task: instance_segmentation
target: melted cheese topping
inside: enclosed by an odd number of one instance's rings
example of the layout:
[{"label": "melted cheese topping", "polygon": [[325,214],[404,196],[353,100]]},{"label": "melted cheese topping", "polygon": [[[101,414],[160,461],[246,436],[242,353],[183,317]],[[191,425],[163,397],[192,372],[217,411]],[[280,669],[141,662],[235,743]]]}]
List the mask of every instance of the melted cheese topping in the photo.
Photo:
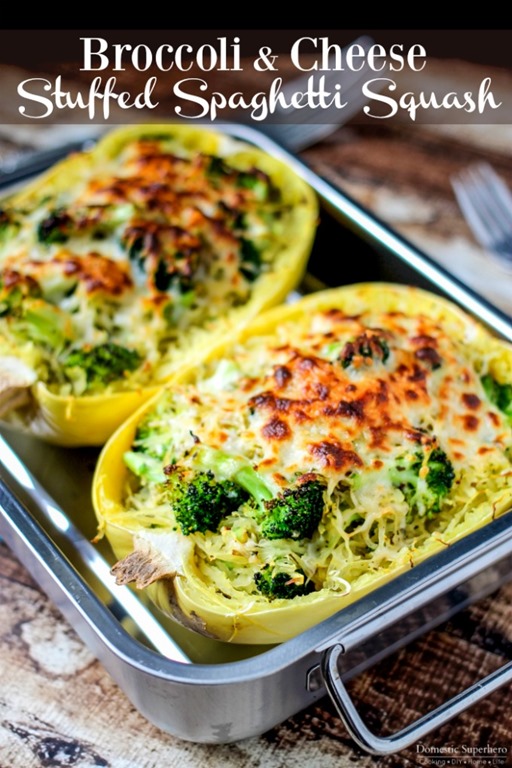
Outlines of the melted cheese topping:
[{"label": "melted cheese topping", "polygon": [[60,394],[81,394],[103,386],[67,367],[67,355],[76,351],[113,343],[137,353],[140,362],[135,371],[127,369],[108,387],[111,391],[164,380],[175,355],[191,343],[186,333],[192,328],[205,328],[229,310],[249,302],[257,276],[268,271],[284,243],[280,235],[288,210],[271,178],[258,168],[230,166],[230,159],[193,152],[169,136],[129,141],[117,157],[105,161],[101,168],[91,162],[82,179],[57,193],[44,193],[27,208],[6,208],[0,212],[0,355],[18,354],[52,390]]},{"label": "melted cheese topping", "polygon": [[[316,589],[346,594],[378,572],[414,561],[433,541],[447,543],[472,521],[477,521],[510,499],[512,439],[512,424],[488,399],[481,381],[486,363],[467,341],[459,341],[436,320],[394,312],[346,316],[334,309],[280,325],[272,334],[251,338],[227,359],[206,364],[191,383],[180,385],[165,393],[138,429],[133,449],[153,459],[161,470],[170,464],[190,469],[205,468],[205,456],[222,456],[217,477],[231,476],[226,456],[235,468],[245,464],[255,470],[275,497],[298,482],[315,479],[324,485],[324,515],[310,539],[269,539],[264,535],[260,514],[251,500],[223,519],[216,530],[192,534],[198,568],[204,581],[231,600],[246,595],[259,602],[267,599],[257,590],[257,575],[267,566],[293,580],[304,578]],[[136,529],[170,530],[179,527],[164,484],[141,474],[137,491],[129,493],[120,524]],[[427,464],[428,456],[443,456],[449,464],[449,481],[434,510],[425,501],[434,469]],[[412,490],[410,470],[416,460],[416,476]]]}]

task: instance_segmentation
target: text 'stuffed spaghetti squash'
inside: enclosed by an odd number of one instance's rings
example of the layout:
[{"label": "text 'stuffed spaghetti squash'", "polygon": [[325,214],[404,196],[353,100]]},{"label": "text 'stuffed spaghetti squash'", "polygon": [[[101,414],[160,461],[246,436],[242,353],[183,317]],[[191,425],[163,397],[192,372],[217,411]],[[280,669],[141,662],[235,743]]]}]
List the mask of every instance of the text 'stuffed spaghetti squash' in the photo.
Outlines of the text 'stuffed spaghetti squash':
[{"label": "text 'stuffed spaghetti squash'", "polygon": [[119,129],[106,136],[93,150],[71,156],[23,190],[0,203],[0,415],[42,437],[65,444],[101,444],[121,422],[183,364],[264,309],[281,301],[301,278],[313,240],[318,213],[315,193],[288,166],[254,147],[207,129],[182,125],[145,125]]},{"label": "text 'stuffed spaghetti squash'", "polygon": [[148,589],[158,605],[184,623],[216,638],[241,643],[272,643],[285,640],[509,509],[512,503],[512,349],[447,301],[418,289],[385,284],[362,284],[319,293],[263,314],[232,343],[183,374],[120,429],[102,451],[95,479],[95,505],[100,523],[120,560],[113,569],[120,583],[132,581]]}]

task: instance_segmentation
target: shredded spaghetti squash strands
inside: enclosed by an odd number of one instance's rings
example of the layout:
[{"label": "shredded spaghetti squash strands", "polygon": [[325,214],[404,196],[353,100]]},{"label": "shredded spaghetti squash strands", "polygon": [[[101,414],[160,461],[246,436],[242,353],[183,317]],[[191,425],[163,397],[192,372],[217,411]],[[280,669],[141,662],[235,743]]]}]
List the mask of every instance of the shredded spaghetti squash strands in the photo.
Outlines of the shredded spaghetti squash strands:
[{"label": "shredded spaghetti squash strands", "polygon": [[[302,574],[315,590],[343,596],[370,583],[375,574],[412,566],[438,542],[448,546],[473,521],[477,525],[490,519],[489,502],[494,501],[494,514],[510,501],[512,426],[486,396],[480,377],[495,366],[496,351],[486,354],[468,338],[460,339],[439,320],[397,311],[367,312],[349,316],[334,308],[279,324],[272,333],[251,337],[222,361],[204,364],[191,383],[181,383],[165,393],[143,422],[145,432],[154,430],[156,443],[164,444],[161,466],[171,463],[192,467],[204,445],[244,460],[257,471],[275,495],[309,472],[324,483],[324,515],[310,539],[266,539],[250,500],[221,521],[218,531],[190,534],[198,574],[225,607],[263,604],[268,600],[255,586],[255,575],[268,565],[281,573]],[[124,510],[114,522],[137,531],[151,526],[156,533],[179,529],[171,506],[166,501],[165,484],[144,482],[127,493]],[[429,469],[425,462],[418,473],[418,498],[412,501],[406,469],[422,451],[427,455],[434,450],[443,451],[453,468],[453,484],[435,512],[429,514],[419,495],[427,486]]]}]

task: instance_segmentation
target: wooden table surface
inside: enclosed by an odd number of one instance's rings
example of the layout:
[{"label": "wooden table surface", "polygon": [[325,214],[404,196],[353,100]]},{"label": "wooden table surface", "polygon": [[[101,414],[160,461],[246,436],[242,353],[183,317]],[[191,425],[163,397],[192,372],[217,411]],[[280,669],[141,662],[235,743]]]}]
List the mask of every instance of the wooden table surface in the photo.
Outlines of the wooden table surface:
[{"label": "wooden table surface", "polygon": [[[136,768],[205,766],[231,768],[286,768],[299,765],[311,768],[436,765],[436,749],[453,746],[452,765],[512,765],[512,690],[505,687],[408,750],[385,758],[366,755],[351,741],[327,697],[261,736],[229,745],[207,746],[188,743],[157,730],[139,714],[5,545],[0,543],[0,768],[82,767]],[[512,278],[477,247],[458,211],[449,183],[449,174],[473,159],[490,159],[512,185],[512,145],[507,126],[467,127],[456,129],[375,123],[342,129],[321,144],[303,153],[307,160],[434,257],[507,311],[512,311]],[[377,730],[394,731],[512,658],[512,585],[506,585],[496,594],[476,604],[354,680],[349,687],[366,722]],[[0,151],[11,152],[15,138],[3,124]],[[507,753],[499,758],[489,756],[488,747]],[[34,130],[23,141],[40,140]]]}]

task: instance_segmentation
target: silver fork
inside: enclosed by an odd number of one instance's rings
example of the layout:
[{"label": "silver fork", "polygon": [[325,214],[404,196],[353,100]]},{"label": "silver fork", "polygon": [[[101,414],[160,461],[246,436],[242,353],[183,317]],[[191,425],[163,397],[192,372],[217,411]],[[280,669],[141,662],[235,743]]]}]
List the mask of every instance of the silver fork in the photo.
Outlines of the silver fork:
[{"label": "silver fork", "polygon": [[[283,109],[279,102],[270,122],[254,123],[254,127],[280,144],[290,152],[297,152],[322,140],[354,116],[369,99],[362,94],[361,87],[370,70],[366,63],[359,71],[329,69],[325,72],[309,72],[287,82],[281,87],[280,92],[288,104],[293,94],[306,91],[310,77],[314,77],[316,84],[323,77],[324,91],[333,94],[339,91],[341,101],[347,105],[339,109],[334,105],[321,107]],[[68,154],[86,149],[95,143],[96,137],[89,140],[74,141],[56,147],[27,153],[18,158],[8,159],[0,167],[0,188],[10,185],[43,171]],[[375,41],[368,36],[361,36],[340,51],[344,62],[347,49],[357,43],[366,54]],[[334,67],[334,59],[330,58],[329,64]]]},{"label": "silver fork", "polygon": [[512,269],[512,194],[504,181],[488,163],[481,162],[470,166],[452,177],[451,182],[459,205],[477,241],[487,250],[500,259],[501,263]]}]

